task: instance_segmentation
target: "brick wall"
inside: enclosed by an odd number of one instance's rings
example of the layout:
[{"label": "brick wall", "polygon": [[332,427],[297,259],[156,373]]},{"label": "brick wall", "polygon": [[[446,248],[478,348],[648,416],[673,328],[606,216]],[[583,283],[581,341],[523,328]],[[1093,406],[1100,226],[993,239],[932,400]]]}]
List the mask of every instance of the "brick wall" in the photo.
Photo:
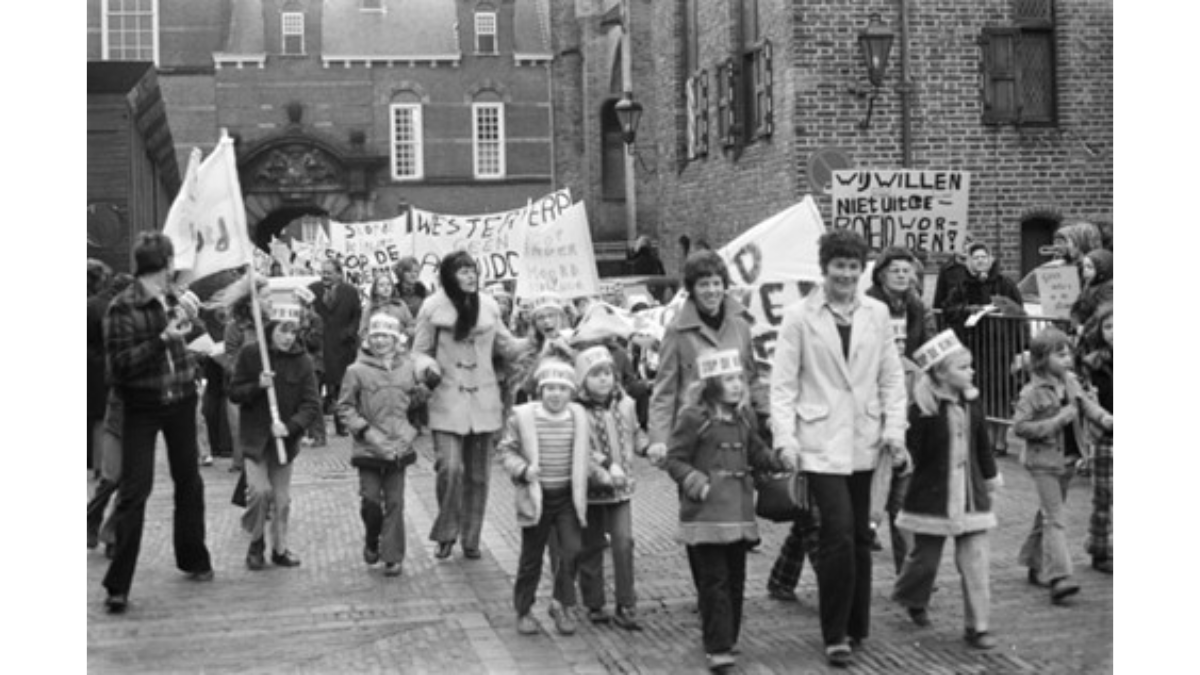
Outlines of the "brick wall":
[{"label": "brick wall", "polygon": [[[1034,213],[1051,214],[1065,221],[1079,218],[1112,221],[1112,2],[1092,0],[1056,3],[1058,126],[1042,130],[982,125],[978,36],[984,26],[1010,25],[1010,0],[984,0],[968,3],[945,0],[908,0],[910,79],[913,83],[910,168],[966,170],[973,176],[968,228],[973,235],[997,247],[1003,268],[1012,275],[1020,268],[1020,220]],[[759,0],[762,27],[775,44],[776,128],[771,142],[748,147],[735,162],[710,141],[709,158],[686,163],[680,172],[660,174],[662,241],[670,270],[679,270],[677,236],[706,237],[714,247],[808,193],[807,160],[813,151],[830,146],[844,149],[860,168],[902,168],[900,96],[894,90],[900,80],[899,5],[865,5],[847,0]],[[683,101],[679,31],[683,2],[659,3],[653,13],[659,146],[675,161],[678,113]],[[856,39],[873,10],[898,34],[885,83],[868,130],[856,126],[866,113],[866,101],[847,92],[848,88],[867,84]],[[710,71],[730,46],[729,4],[701,2],[701,62]],[[826,222],[830,223],[830,197],[816,196]],[[715,86],[709,115],[715,120]]]}]

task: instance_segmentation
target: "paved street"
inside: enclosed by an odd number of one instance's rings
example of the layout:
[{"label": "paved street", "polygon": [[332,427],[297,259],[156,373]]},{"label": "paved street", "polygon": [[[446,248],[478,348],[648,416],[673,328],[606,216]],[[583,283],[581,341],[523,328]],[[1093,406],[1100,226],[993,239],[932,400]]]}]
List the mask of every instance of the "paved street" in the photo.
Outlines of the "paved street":
[{"label": "paved street", "polygon": [[[542,583],[534,612],[550,632],[533,638],[516,634],[511,599],[519,548],[510,483],[496,466],[480,561],[466,561],[457,547],[451,560],[437,561],[427,537],[436,512],[433,467],[427,436],[419,463],[409,470],[406,503],[408,554],[401,578],[384,578],[381,567],[363,565],[356,472],[349,464],[349,440],[332,436],[329,448],[305,448],[297,462],[293,484],[291,547],[303,560],[302,567],[249,572],[243,562],[249,540],[239,527],[240,509],[229,502],[237,475],[228,472],[228,458],[202,470],[206,485],[208,541],[217,575],[212,583],[189,582],[175,568],[171,545],[172,489],[163,450],[159,450],[154,493],[149,503],[142,551],[126,615],[105,615],[101,580],[108,564],[101,549],[87,552],[88,670],[95,673],[231,672],[352,673],[705,673],[694,593],[683,548],[673,540],[677,511],[676,490],[665,474],[639,461],[634,509],[637,587],[645,630],[637,634],[581,621],[577,635],[557,636],[548,617],[549,576]],[[1077,478],[1068,502],[1070,537],[1083,590],[1065,607],[1051,606],[1046,590],[1030,586],[1014,558],[1037,507],[1032,485],[1012,454],[1000,462],[1007,486],[998,497],[999,529],[992,534],[993,629],[1002,646],[990,652],[973,652],[962,643],[962,597],[948,546],[931,611],[934,626],[920,630],[887,598],[894,578],[888,549],[875,555],[871,635],[850,673],[1101,673],[1113,671],[1113,577],[1092,571],[1081,547],[1090,506],[1090,483]],[[738,673],[826,673],[817,617],[815,579],[807,566],[801,579],[799,604],[784,604],[766,597],[764,584],[786,528],[764,522],[762,553],[751,553]]]}]

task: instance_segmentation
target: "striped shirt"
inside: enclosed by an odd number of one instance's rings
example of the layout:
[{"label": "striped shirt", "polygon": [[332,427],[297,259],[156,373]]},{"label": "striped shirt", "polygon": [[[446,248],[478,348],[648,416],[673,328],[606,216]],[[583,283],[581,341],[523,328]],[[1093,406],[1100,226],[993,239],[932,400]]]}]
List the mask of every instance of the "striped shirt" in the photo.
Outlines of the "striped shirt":
[{"label": "striped shirt", "polygon": [[564,488],[570,485],[572,470],[572,457],[574,442],[574,421],[570,410],[565,410],[560,413],[552,413],[539,406],[535,411],[535,417],[539,456],[539,479],[544,488]]}]

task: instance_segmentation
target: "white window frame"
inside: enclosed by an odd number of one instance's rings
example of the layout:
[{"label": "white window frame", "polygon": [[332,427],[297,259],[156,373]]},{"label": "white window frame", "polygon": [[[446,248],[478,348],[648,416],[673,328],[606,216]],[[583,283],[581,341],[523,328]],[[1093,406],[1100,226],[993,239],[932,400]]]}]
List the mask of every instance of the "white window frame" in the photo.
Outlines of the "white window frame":
[{"label": "white window frame", "polygon": [[[391,172],[392,179],[398,181],[420,180],[424,178],[423,151],[423,120],[421,104],[397,103],[390,106],[389,113]],[[413,147],[413,164],[414,172],[410,174],[400,174],[397,170],[397,148],[402,144]],[[413,138],[405,140],[399,139],[397,133],[397,113],[401,110],[408,110],[411,115],[411,125]]]},{"label": "white window frame", "polygon": [[[113,46],[110,42],[110,16],[115,11],[110,9],[110,0],[102,0],[101,15],[101,35],[103,60],[116,60],[111,53]],[[152,56],[151,60],[157,65],[159,64],[159,0],[149,0],[152,25],[150,30],[152,43],[151,50]],[[130,12],[121,12],[122,15],[126,15]]]},{"label": "white window frame", "polygon": [[[281,37],[280,54],[287,56],[302,56],[306,55],[305,14],[302,12],[281,12]],[[287,47],[288,37],[297,36],[300,38],[300,47],[298,52],[288,52]],[[296,30],[296,25],[298,21],[298,30]]]},{"label": "white window frame", "polygon": [[[498,35],[498,16],[496,11],[477,11],[474,15],[475,41],[475,50],[476,54],[499,54]],[[491,36],[493,49],[489,51],[484,51],[481,47],[480,43],[483,36]]]},{"label": "white window frame", "polygon": [[[504,103],[472,103],[472,137],[474,178],[479,179],[489,179],[504,178],[506,174],[505,131],[504,118]],[[496,114],[496,123],[497,139],[493,141],[481,141],[480,132],[481,113],[486,110],[494,110]],[[496,144],[497,171],[493,173],[485,173],[481,171],[482,150],[492,143]]]}]

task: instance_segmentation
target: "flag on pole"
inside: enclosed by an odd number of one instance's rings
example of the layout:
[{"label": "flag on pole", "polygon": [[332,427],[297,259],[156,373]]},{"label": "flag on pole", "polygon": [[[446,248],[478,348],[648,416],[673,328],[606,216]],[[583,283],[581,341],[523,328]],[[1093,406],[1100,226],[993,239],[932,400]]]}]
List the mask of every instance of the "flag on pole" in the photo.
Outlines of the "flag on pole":
[{"label": "flag on pole", "polygon": [[222,131],[222,136],[213,152],[201,162],[199,149],[193,149],[181,188],[169,211],[163,231],[172,241],[175,249],[175,268],[187,278],[196,279],[244,265],[251,259],[251,249],[232,139]]}]

